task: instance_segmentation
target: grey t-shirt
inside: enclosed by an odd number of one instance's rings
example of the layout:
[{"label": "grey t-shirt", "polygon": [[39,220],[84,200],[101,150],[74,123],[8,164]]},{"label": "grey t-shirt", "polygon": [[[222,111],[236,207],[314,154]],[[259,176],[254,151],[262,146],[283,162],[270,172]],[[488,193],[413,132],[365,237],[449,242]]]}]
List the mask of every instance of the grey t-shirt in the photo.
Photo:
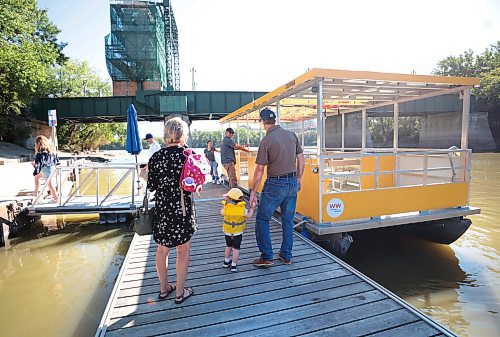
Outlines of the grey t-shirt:
[{"label": "grey t-shirt", "polygon": [[293,133],[278,126],[273,126],[267,133],[260,143],[257,154],[256,163],[263,166],[267,165],[267,175],[270,177],[274,177],[296,172],[296,158],[299,153],[304,153],[297,136]]},{"label": "grey t-shirt", "polygon": [[204,153],[207,158],[210,162],[212,162],[216,161],[215,156],[215,149],[213,148],[209,151],[206,147],[204,150]]},{"label": "grey t-shirt", "polygon": [[226,164],[231,163],[231,162],[236,163],[235,152],[234,147],[235,149],[235,144],[233,140],[230,138],[225,136],[221,144],[221,162],[222,164]]}]

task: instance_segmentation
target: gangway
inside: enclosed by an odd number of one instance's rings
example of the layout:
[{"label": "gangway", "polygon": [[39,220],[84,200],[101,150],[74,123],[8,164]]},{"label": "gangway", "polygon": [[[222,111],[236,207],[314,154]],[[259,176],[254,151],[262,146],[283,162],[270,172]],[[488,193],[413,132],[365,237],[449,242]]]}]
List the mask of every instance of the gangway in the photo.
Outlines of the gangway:
[{"label": "gangway", "polygon": [[[143,193],[139,186],[140,182],[136,180],[138,169],[137,164],[122,163],[118,164],[112,163],[76,163],[65,166],[59,164],[42,186],[40,192],[30,205],[26,207],[28,217],[52,214],[122,214],[135,215],[142,203]],[[57,182],[59,193],[59,203],[48,202],[43,199],[50,179]]]}]

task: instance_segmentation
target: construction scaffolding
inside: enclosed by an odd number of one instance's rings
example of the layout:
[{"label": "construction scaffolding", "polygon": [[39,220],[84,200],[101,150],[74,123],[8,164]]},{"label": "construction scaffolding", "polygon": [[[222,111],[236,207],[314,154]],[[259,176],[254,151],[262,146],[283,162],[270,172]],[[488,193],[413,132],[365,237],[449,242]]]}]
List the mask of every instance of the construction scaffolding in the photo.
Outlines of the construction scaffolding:
[{"label": "construction scaffolding", "polygon": [[127,0],[110,0],[110,9],[111,31],[105,38],[106,58],[108,71],[113,81],[114,96],[126,96],[135,95],[137,91],[148,90],[162,90],[171,91],[180,90],[178,39],[177,27],[170,0],[157,1]]}]

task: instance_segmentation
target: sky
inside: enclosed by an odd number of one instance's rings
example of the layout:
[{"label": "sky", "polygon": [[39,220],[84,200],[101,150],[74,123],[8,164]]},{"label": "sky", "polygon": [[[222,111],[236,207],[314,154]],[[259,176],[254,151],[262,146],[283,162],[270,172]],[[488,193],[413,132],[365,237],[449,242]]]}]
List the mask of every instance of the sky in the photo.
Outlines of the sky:
[{"label": "sky", "polygon": [[[321,0],[171,0],[179,33],[181,90],[191,90],[192,80],[190,69],[195,68],[196,90],[247,91],[270,91],[312,68],[326,68],[404,73],[430,74],[439,60],[451,55],[459,55],[469,48],[478,54],[500,39],[500,1],[492,0],[426,0],[412,1],[390,0],[353,0],[349,1]],[[104,37],[110,32],[109,13],[109,0],[38,0],[39,7],[48,9],[49,18],[61,29],[60,40],[68,43],[64,51],[68,57],[86,61],[104,78],[109,78],[105,64]]]}]

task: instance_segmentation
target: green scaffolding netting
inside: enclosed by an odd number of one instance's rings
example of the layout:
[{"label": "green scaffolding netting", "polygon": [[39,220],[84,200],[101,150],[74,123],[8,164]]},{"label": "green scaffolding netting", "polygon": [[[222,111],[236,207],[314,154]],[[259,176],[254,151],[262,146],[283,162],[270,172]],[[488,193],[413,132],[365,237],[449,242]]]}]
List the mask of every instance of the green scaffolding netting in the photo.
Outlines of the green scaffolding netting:
[{"label": "green scaffolding netting", "polygon": [[110,6],[111,32],[105,38],[105,46],[106,60],[108,71],[113,81],[160,81],[163,89],[172,89],[177,80],[172,78],[179,73],[174,67],[178,65],[177,40],[177,29],[169,1],[158,2],[154,1],[126,0],[112,0]]}]

